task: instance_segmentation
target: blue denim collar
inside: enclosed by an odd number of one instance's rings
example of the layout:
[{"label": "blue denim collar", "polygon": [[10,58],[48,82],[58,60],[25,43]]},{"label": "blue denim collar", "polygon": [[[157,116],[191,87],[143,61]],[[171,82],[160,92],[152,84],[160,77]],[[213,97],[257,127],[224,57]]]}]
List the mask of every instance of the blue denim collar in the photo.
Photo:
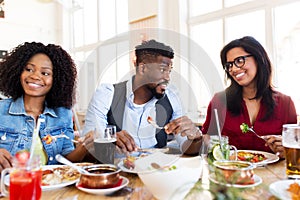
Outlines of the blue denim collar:
[{"label": "blue denim collar", "polygon": [[[26,114],[24,103],[23,97],[24,96],[20,97],[11,103],[10,107],[8,112],[10,113],[8,114],[17,115],[27,115],[27,112]],[[52,116],[53,117],[57,117],[57,115],[53,109],[52,108],[48,108],[46,103],[45,109],[43,113],[44,115],[48,114]]]}]

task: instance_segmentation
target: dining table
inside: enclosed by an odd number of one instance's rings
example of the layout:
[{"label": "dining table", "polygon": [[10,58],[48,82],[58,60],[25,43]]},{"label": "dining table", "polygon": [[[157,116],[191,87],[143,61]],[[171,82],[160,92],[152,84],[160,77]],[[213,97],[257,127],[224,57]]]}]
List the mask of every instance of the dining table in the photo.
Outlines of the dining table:
[{"label": "dining table", "polygon": [[[126,200],[133,199],[154,200],[156,199],[151,193],[145,186],[139,177],[136,173],[130,173],[121,171],[120,175],[126,177],[129,181],[128,185],[121,189],[111,194],[107,195],[97,195],[84,192],[76,188],[75,184],[60,188],[52,190],[46,191],[42,191],[42,195],[41,200],[92,200],[96,199],[113,200]],[[241,195],[245,199],[253,200],[256,199],[276,200],[277,199],[269,190],[269,185],[274,182],[287,179],[285,172],[285,160],[279,160],[277,162],[254,168],[254,173],[262,179],[262,183],[257,186],[239,189]],[[207,192],[212,185],[212,184],[209,178],[209,168],[207,163],[203,165],[203,170],[202,177],[199,177],[199,181],[195,184],[197,187],[192,188],[188,194],[186,195],[185,199],[207,199],[203,192]],[[203,190],[198,189],[196,188],[200,186]],[[8,197],[4,197],[3,199],[8,199]]]},{"label": "dining table", "polygon": [[[126,177],[129,181],[128,185],[124,188],[114,193],[107,196],[102,196],[90,194],[83,192],[79,190],[73,185],[58,189],[59,190],[43,191],[42,194],[42,199],[48,200],[63,199],[69,199],[67,200],[75,199],[82,200],[105,199],[111,199],[109,200],[118,199],[135,199],[152,200],[156,199],[152,195],[147,189],[142,182],[138,175],[134,173],[121,172],[121,176]],[[285,172],[285,160],[280,160],[275,163],[270,164],[255,168],[254,173],[263,179],[260,185],[253,187],[240,189],[240,192],[243,197],[250,200],[259,199],[274,200],[277,198],[271,194],[269,190],[269,185],[274,182],[287,179]],[[202,185],[205,190],[205,183],[208,189],[211,183],[208,178],[209,173],[208,166],[204,165],[203,174],[199,179],[198,185]],[[203,197],[202,190],[191,189],[190,193],[186,197],[186,199],[200,199]]]}]

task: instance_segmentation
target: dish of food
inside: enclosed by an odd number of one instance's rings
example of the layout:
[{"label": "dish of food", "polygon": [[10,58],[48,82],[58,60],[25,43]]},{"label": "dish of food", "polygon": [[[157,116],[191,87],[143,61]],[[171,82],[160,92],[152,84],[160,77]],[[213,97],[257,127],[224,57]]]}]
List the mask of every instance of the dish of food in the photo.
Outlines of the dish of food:
[{"label": "dish of food", "polygon": [[131,155],[126,157],[122,159],[121,160],[118,164],[118,166],[123,172],[132,173],[137,173],[137,171],[135,169],[135,161],[141,157],[146,156],[148,155],[142,154],[139,156],[131,156]]},{"label": "dish of food", "polygon": [[80,173],[76,170],[67,166],[61,165],[49,165],[47,166],[43,166],[42,169],[43,173],[42,178],[42,189],[43,191],[55,189],[67,186],[73,184],[77,181],[80,176]]},{"label": "dish of food", "polygon": [[277,155],[270,153],[261,151],[247,150],[238,150],[237,152],[238,156],[238,160],[251,162],[257,166],[261,166],[276,162],[280,159],[279,158]]},{"label": "dish of food", "polygon": [[[42,190],[44,191],[56,189],[71,185],[75,183],[79,180],[80,174],[77,170],[65,165],[45,165],[47,166],[42,166],[43,175],[42,176]],[[77,165],[82,166],[82,167],[92,165],[92,163],[77,163]]]},{"label": "dish of food", "polygon": [[[70,185],[75,184],[79,179],[80,175],[78,171],[77,170],[65,165],[44,165],[46,166],[42,166],[42,173],[43,171],[42,180],[42,191],[52,190],[64,187]],[[5,185],[9,186],[9,175],[7,175],[4,181]],[[84,166],[91,165],[91,163],[80,163],[77,165]]]},{"label": "dish of food", "polygon": [[128,185],[129,181],[126,177],[120,176],[120,179],[122,179],[122,181],[120,185],[112,188],[100,189],[91,189],[82,187],[78,185],[78,181],[76,184],[76,188],[84,192],[92,194],[101,195],[107,195],[117,191],[123,188]]},{"label": "dish of food", "polygon": [[289,191],[288,190],[291,186],[291,185],[295,183],[300,184],[300,180],[280,180],[282,181],[277,181],[269,185],[269,191],[275,196],[280,199],[291,200],[292,198],[292,193]]},{"label": "dish of food", "polygon": [[155,152],[160,152],[164,153],[168,151],[170,149],[166,148],[149,148],[145,149],[140,149],[138,153],[134,153],[120,160],[121,161],[117,164],[120,169],[125,172],[130,173],[137,173],[137,171],[135,169],[135,161],[142,157],[144,157],[150,154],[157,153]]},{"label": "dish of food", "polygon": [[262,183],[262,178],[257,175],[254,174],[253,176],[253,180],[254,182],[250,184],[232,184],[220,182],[216,180],[215,174],[210,174],[209,176],[209,180],[217,184],[224,185],[228,187],[243,188],[254,187]]}]

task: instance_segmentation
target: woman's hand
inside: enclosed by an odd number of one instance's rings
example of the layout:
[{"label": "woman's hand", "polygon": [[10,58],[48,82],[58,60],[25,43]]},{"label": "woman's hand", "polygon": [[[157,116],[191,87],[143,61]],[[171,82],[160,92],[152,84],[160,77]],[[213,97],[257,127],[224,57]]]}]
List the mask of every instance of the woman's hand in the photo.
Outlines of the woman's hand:
[{"label": "woman's hand", "polygon": [[267,135],[262,137],[266,140],[266,146],[270,146],[268,147],[277,155],[281,158],[285,158],[285,154],[283,145],[282,144],[282,136],[278,135]]},{"label": "woman's hand", "polygon": [[12,167],[12,158],[13,158],[11,154],[5,149],[0,149],[0,171],[1,173],[3,169]]},{"label": "woman's hand", "polygon": [[77,146],[82,146],[86,148],[88,150],[90,150],[94,148],[94,132],[92,131],[88,132],[84,137],[80,137],[77,141],[79,142],[79,145]]}]

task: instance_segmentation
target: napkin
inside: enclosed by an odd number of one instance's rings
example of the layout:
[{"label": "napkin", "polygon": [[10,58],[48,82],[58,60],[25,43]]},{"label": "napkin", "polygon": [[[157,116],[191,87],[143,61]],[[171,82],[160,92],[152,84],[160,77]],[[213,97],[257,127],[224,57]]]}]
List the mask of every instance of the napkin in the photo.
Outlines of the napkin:
[{"label": "napkin", "polygon": [[139,173],[145,173],[150,172],[157,169],[153,169],[153,167],[151,167],[151,163],[156,163],[160,165],[162,167],[171,165],[176,161],[179,159],[179,155],[163,154],[165,153],[160,152],[156,152],[154,153],[149,155],[145,157],[143,157],[135,161],[135,171],[137,171]]}]

